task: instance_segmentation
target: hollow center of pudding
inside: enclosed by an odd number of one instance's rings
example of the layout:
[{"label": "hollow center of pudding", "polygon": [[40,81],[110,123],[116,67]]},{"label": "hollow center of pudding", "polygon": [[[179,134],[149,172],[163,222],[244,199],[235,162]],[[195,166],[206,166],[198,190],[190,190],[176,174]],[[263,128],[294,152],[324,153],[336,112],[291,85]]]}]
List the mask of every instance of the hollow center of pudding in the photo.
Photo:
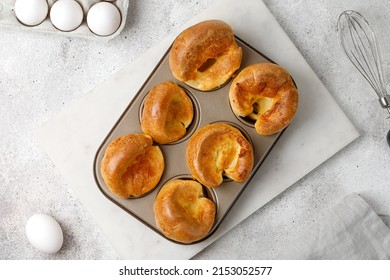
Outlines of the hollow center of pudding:
[{"label": "hollow center of pudding", "polygon": [[202,189],[198,192],[190,192],[185,196],[182,197],[179,201],[180,206],[191,216],[196,216],[196,215],[199,211],[200,206],[201,202],[201,199],[205,197]]},{"label": "hollow center of pudding", "polygon": [[257,101],[253,103],[253,110],[251,114],[249,116],[250,119],[257,120],[259,116],[263,114],[272,108],[273,104],[274,104],[274,100],[271,98],[264,97],[260,97],[260,98],[256,100]]},{"label": "hollow center of pudding", "polygon": [[219,148],[216,152],[215,162],[216,168],[217,166],[218,173],[221,173],[221,175],[229,178],[229,173],[230,173],[232,169],[234,169],[237,164],[239,152],[240,152],[240,145],[235,141],[225,141]]},{"label": "hollow center of pudding", "polygon": [[214,58],[209,58],[208,60],[201,65],[198,69],[199,72],[204,72],[206,71],[215,64],[217,60]]}]

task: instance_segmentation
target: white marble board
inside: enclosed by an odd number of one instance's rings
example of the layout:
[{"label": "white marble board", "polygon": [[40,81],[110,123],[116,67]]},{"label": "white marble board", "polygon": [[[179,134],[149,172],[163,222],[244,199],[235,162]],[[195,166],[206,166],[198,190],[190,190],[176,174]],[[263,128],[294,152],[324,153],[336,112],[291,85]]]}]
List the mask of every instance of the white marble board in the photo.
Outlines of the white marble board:
[{"label": "white marble board", "polygon": [[[358,137],[358,133],[334,100],[266,7],[261,0],[220,0],[204,12],[194,18],[136,60],[126,66],[74,104],[37,129],[36,134],[39,142],[54,162],[59,170],[68,181],[69,185],[92,216],[123,259],[189,259],[250,215]],[[297,116],[278,142],[217,231],[205,241],[194,245],[179,245],[168,241],[106,199],[96,186],[92,171],[94,156],[103,139],[141,86],[178,33],[185,28],[199,21],[212,18],[224,20],[230,24],[238,36],[287,69],[294,78],[300,93],[300,102]]]}]

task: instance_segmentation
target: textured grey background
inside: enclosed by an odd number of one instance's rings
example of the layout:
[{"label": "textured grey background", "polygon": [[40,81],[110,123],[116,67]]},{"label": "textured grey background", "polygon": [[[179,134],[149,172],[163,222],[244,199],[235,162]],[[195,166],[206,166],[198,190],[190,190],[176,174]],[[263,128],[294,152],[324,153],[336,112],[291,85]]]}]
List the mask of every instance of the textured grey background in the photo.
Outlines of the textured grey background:
[{"label": "textured grey background", "polygon": [[[130,0],[127,22],[121,35],[108,43],[38,33],[0,29],[0,230],[0,259],[118,259],[117,255],[46,154],[38,145],[33,136],[33,130],[70,104],[80,98],[111,75],[135,59],[189,19],[213,4],[215,0],[184,1]],[[343,10],[352,9],[359,11],[369,20],[378,37],[383,59],[385,77],[390,80],[390,53],[388,49],[390,42],[390,1],[380,0],[375,1],[351,0],[344,1],[328,0],[311,1],[307,0],[263,1],[360,133],[361,137],[248,218],[227,234],[197,255],[194,259],[273,259],[284,245],[300,235],[304,229],[316,221],[331,207],[351,192],[357,192],[381,215],[390,215],[390,150],[385,140],[385,135],[390,127],[390,122],[385,111],[381,109],[374,93],[367,83],[342,53],[336,37],[336,19]],[[65,236],[64,246],[59,253],[52,255],[40,254],[27,241],[24,229],[27,218],[38,212],[50,214],[61,223]]]}]

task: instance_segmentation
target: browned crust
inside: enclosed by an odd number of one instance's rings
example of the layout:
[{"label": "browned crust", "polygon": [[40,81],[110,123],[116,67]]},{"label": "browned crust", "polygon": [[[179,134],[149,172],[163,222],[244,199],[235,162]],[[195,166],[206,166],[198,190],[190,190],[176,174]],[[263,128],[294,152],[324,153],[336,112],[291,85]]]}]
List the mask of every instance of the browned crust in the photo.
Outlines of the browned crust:
[{"label": "browned crust", "polygon": [[213,123],[205,126],[198,130],[191,138],[187,146],[186,153],[187,164],[194,178],[203,184],[208,187],[214,188],[218,186],[223,182],[223,174],[237,182],[243,182],[247,180],[253,168],[254,155],[252,146],[239,130],[227,124],[221,123]]},{"label": "browned crust", "polygon": [[183,89],[173,82],[164,82],[154,86],[148,93],[144,103],[141,120],[141,128],[143,132],[151,136],[156,143],[163,144],[170,143],[179,140],[186,134],[187,128],[191,123],[194,115],[193,106],[192,102]]},{"label": "browned crust", "polygon": [[162,231],[164,235],[173,240],[183,243],[192,243],[206,237],[213,225],[216,213],[216,208],[214,203],[203,195],[202,185],[197,182],[190,180],[171,180],[162,187],[157,196],[154,205],[155,218],[157,227]]},{"label": "browned crust", "polygon": [[[175,40],[170,51],[169,62],[172,73],[175,78],[199,90],[211,90],[225,83],[241,65],[242,55],[242,49],[237,45],[232,28],[226,22],[219,20],[207,20],[192,26],[183,31]],[[204,70],[201,69],[204,64],[214,58],[213,65]]]},{"label": "browned crust", "polygon": [[229,95],[230,103],[234,112],[238,115],[244,117],[253,113],[253,106],[259,99],[264,97],[273,99],[273,105],[267,110],[257,116],[257,120],[255,126],[257,133],[261,135],[268,135],[276,133],[285,128],[293,119],[297,111],[299,95],[297,90],[289,73],[283,68],[275,64],[269,63],[257,63],[249,66],[242,70],[233,81],[230,88]]},{"label": "browned crust", "polygon": [[109,190],[116,195],[123,198],[128,198],[132,196],[138,197],[152,190],[158,183],[162,175],[164,168],[164,160],[162,152],[158,146],[153,146],[153,142],[150,136],[143,134],[127,134],[116,139],[109,144],[106,150],[103,158],[101,162],[101,174]]}]

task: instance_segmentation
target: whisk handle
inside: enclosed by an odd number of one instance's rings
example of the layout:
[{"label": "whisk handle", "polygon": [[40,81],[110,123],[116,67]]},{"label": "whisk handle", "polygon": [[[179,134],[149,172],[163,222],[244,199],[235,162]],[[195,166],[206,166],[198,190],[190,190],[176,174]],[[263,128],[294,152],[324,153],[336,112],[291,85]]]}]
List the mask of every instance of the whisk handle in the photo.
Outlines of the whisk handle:
[{"label": "whisk handle", "polygon": [[390,108],[390,95],[386,95],[380,98],[379,99],[380,105],[381,103],[382,108]]},{"label": "whisk handle", "polygon": [[387,134],[387,142],[390,147],[390,129]]}]

